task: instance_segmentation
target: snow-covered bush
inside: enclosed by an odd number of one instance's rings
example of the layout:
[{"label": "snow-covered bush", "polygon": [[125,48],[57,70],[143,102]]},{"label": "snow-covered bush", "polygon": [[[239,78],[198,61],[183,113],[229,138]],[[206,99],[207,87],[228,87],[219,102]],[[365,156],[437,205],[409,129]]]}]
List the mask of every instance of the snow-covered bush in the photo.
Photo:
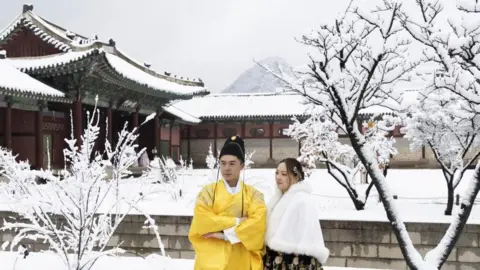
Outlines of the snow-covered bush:
[{"label": "snow-covered bush", "polygon": [[[96,151],[95,143],[99,138],[99,111],[95,108],[91,117],[87,112],[87,126],[79,143],[74,139],[66,139],[67,147],[64,151],[65,161],[68,166],[68,173],[64,173],[62,180],[53,175],[51,171],[31,171],[27,162],[17,162],[11,152],[0,148],[1,173],[10,180],[2,186],[1,193],[4,198],[8,199],[18,217],[12,217],[4,220],[2,230],[14,231],[15,235],[9,245],[11,250],[15,249],[22,241],[30,239],[46,243],[53,252],[59,256],[68,270],[89,270],[101,256],[112,255],[123,252],[118,246],[112,249],[107,249],[107,244],[122,221],[133,209],[142,212],[137,205],[148,194],[148,190],[140,190],[135,194],[125,194],[120,188],[120,179],[130,174],[128,169],[146,149],[136,152],[137,128],[130,132],[125,128],[120,132],[117,145],[113,148],[107,139],[105,146],[106,161],[103,154]],[[34,182],[37,176],[48,180],[45,185],[39,185]],[[163,257],[165,253],[158,231],[155,231]],[[113,173],[111,178],[107,178],[107,171],[111,166]],[[150,115],[142,125],[154,117]],[[152,220],[146,213],[146,220]]]},{"label": "snow-covered bush", "polygon": [[181,157],[180,162],[180,168],[178,168],[174,161],[170,158],[160,157],[155,157],[151,163],[149,169],[147,173],[147,177],[152,180],[152,182],[160,184],[161,186],[160,190],[163,192],[169,193],[174,200],[179,200],[183,195],[183,190],[184,176],[189,166]]}]

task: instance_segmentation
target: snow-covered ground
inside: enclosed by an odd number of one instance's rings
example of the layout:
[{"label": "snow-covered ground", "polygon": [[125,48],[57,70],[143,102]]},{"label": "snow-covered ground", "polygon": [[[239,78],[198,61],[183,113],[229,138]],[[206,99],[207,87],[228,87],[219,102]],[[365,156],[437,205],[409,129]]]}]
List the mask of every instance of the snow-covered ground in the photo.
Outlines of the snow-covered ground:
[{"label": "snow-covered ground", "polygon": [[[194,260],[178,259],[173,259],[165,260],[164,258],[157,256],[153,256],[145,258],[135,257],[102,257],[91,270],[103,270],[107,269],[126,270],[136,269],[147,270],[193,270]],[[13,252],[0,252],[0,270],[33,270],[66,270],[60,259],[52,253],[32,253],[24,259],[24,258]],[[365,268],[324,267],[325,270],[352,270],[356,269],[360,270],[370,270]]]},{"label": "snow-covered ground", "polygon": [[[446,202],[446,191],[445,181],[440,170],[429,170],[425,169],[413,170],[392,170],[388,174],[387,181],[393,194],[398,196],[398,208],[405,221],[418,222],[449,222],[451,218],[443,215]],[[308,181],[313,185],[317,199],[320,218],[326,220],[369,220],[374,221],[387,220],[382,204],[378,203],[378,196],[373,188],[365,211],[356,211],[345,190],[323,169],[315,171]],[[216,177],[216,173],[206,169],[198,169],[191,171],[187,171],[183,179],[183,198],[176,202],[168,192],[163,192],[164,188],[158,184],[149,184],[141,186],[137,180],[125,180],[121,187],[121,191],[126,195],[147,190],[149,194],[141,204],[141,208],[149,214],[166,215],[192,215],[195,198],[201,187]],[[250,169],[245,172],[246,182],[251,184],[264,193],[266,201],[273,194],[274,180],[274,169]],[[468,170],[456,193],[462,194],[463,189],[471,177],[474,170]],[[469,223],[480,223],[480,210],[474,206]],[[12,210],[12,206],[0,199],[0,210]],[[360,194],[366,189],[366,185],[356,184]]]}]

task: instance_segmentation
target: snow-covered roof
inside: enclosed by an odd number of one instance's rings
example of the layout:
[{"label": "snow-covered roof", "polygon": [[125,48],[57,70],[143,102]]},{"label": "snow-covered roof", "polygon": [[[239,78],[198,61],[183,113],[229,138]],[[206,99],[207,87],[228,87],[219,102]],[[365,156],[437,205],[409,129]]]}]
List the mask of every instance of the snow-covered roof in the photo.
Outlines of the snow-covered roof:
[{"label": "snow-covered roof", "polygon": [[201,97],[195,97],[189,100],[178,101],[173,106],[194,116],[201,119],[268,119],[279,118],[283,119],[295,116],[306,116],[308,111],[308,105],[302,104],[303,96],[293,93],[260,93],[248,94],[212,94]]},{"label": "snow-covered roof", "polygon": [[24,72],[30,72],[39,69],[45,69],[60,66],[67,64],[84,59],[89,56],[99,51],[93,49],[85,51],[77,52],[67,52],[58,54],[36,57],[16,57],[7,59],[12,63],[10,64],[14,66],[18,69]]},{"label": "snow-covered roof", "polygon": [[41,70],[55,68],[83,60],[91,56],[104,56],[106,61],[111,68],[120,75],[145,87],[155,90],[163,91],[183,96],[197,95],[198,94],[207,93],[205,87],[201,86],[186,85],[173,82],[169,80],[158,77],[152,72],[147,72],[131,64],[122,58],[101,48],[99,49],[91,49],[80,51],[74,51],[38,57],[17,57],[9,59],[15,67],[25,72],[34,72],[37,70]]},{"label": "snow-covered roof", "polygon": [[[237,120],[260,119],[266,119],[270,120],[277,119],[289,119],[294,116],[301,117],[309,117],[310,105],[304,103],[304,97],[298,93],[288,92],[277,92],[275,93],[238,93],[234,94],[230,93],[212,94],[201,97],[195,97],[191,99],[178,101],[172,105],[164,107],[168,109],[178,109],[202,120]],[[382,106],[372,106],[360,111],[360,115],[394,113],[392,109]],[[401,107],[409,106],[414,103],[417,97],[417,91],[405,91]]]},{"label": "snow-covered roof", "polygon": [[32,95],[36,97],[41,99],[43,98],[47,99],[52,98],[64,98],[65,94],[39,81],[20,71],[10,64],[8,59],[0,59],[0,90],[4,90],[5,94],[28,95]]},{"label": "snow-covered roof", "polygon": [[203,83],[200,79],[189,80],[182,77],[170,76],[169,73],[161,74],[129,57],[120,50],[115,47],[115,43],[112,39],[108,43],[99,41],[97,37],[89,38],[67,30],[53,23],[48,21],[32,12],[33,6],[24,4],[22,13],[11,23],[4,29],[0,33],[0,43],[4,42],[24,27],[30,30],[45,42],[53,46],[63,53],[51,55],[50,57],[36,58],[31,64],[27,63],[32,58],[21,59],[20,68],[30,69],[41,68],[47,68],[75,61],[89,55],[88,52],[94,49],[98,49],[102,50],[110,65],[117,73],[134,82],[152,89],[168,92],[178,95],[185,96],[189,96],[209,93]]},{"label": "snow-covered roof", "polygon": [[188,124],[197,124],[201,122],[201,119],[198,118],[178,108],[174,105],[169,105],[171,106],[164,106],[163,109],[164,111],[177,117],[182,121],[187,123]]}]

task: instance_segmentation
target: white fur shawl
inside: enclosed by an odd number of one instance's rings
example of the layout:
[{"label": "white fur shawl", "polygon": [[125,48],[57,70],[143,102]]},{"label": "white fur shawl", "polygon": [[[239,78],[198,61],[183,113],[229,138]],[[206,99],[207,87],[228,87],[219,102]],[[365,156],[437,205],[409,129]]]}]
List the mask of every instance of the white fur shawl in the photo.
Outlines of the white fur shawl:
[{"label": "white fur shawl", "polygon": [[325,246],[322,232],[317,213],[316,207],[311,198],[311,186],[307,183],[302,181],[291,186],[289,190],[283,195],[280,190],[276,189],[275,193],[268,204],[267,229],[265,240],[268,247],[279,252],[290,253],[312,256],[319,260],[323,265],[329,257],[329,251]]}]

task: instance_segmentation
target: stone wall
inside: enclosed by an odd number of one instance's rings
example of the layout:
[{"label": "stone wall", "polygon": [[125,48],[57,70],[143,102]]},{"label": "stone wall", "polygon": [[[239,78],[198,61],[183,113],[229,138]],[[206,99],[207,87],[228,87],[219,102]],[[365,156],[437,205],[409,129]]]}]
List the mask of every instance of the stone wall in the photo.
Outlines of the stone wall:
[{"label": "stone wall", "polygon": [[[328,261],[327,266],[360,267],[379,269],[408,269],[404,261],[395,236],[387,222],[330,221],[321,221],[326,245],[331,250],[331,255]],[[141,216],[127,216],[109,243],[109,247],[119,244],[131,254],[144,255],[159,251],[159,246],[152,231],[142,228],[145,218]],[[187,237],[191,218],[187,216],[154,216],[159,229],[167,254],[174,258],[194,259],[194,253]],[[480,249],[479,245],[480,225],[467,225],[456,246],[442,269],[451,270],[460,270],[480,269]],[[407,226],[413,243],[423,256],[438,243],[447,228],[447,224],[429,224],[409,223]],[[35,251],[45,250],[46,244],[30,242],[25,242]],[[13,233],[0,231],[0,242],[12,240]],[[2,220],[10,214],[3,212],[0,216],[0,226]]]}]

